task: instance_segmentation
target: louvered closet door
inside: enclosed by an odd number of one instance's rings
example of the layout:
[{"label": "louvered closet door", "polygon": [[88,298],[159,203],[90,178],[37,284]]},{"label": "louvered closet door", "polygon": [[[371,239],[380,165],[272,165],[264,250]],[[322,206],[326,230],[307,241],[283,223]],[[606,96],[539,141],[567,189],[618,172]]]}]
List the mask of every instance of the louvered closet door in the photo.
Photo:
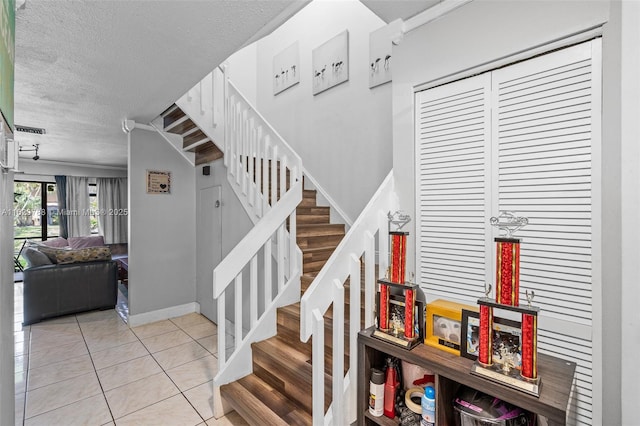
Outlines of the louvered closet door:
[{"label": "louvered closet door", "polygon": [[418,280],[431,300],[437,296],[449,298],[454,297],[474,300],[483,293],[484,284],[487,278],[487,259],[485,250],[488,228],[489,177],[490,155],[490,74],[485,74],[421,92],[416,93],[416,153],[418,176],[417,186],[418,214],[417,235],[419,258]]},{"label": "louvered closet door", "polygon": [[492,72],[493,102],[493,125],[492,138],[495,145],[492,168],[494,172],[494,214],[501,210],[509,210],[529,218],[529,224],[516,234],[522,239],[520,281],[521,293],[526,289],[535,291],[534,304],[541,307],[539,342],[540,351],[577,361],[578,408],[577,419],[582,424],[592,424],[592,355],[593,229],[594,223],[593,174],[594,163],[593,150],[594,128],[599,129],[599,94],[599,73],[594,71],[592,49],[600,45],[598,40],[558,51]]}]

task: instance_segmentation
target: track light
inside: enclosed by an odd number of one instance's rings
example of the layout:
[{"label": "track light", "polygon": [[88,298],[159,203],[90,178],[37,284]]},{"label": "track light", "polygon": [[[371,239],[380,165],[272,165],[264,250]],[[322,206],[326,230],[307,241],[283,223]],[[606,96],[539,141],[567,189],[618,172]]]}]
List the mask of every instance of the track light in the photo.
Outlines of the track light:
[{"label": "track light", "polygon": [[31,158],[35,161],[37,161],[40,157],[38,153],[39,148],[39,144],[33,144],[32,147],[34,148],[27,148],[21,147],[19,148],[19,152],[31,152],[35,151],[35,155]]}]

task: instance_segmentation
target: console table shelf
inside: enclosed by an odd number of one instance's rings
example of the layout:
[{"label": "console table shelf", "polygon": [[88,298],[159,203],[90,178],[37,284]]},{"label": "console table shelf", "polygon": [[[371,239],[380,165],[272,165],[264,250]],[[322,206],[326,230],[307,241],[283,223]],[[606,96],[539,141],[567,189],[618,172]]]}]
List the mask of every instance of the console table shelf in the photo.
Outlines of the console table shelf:
[{"label": "console table shelf", "polygon": [[359,332],[358,340],[358,425],[378,424],[383,425],[399,424],[385,417],[377,418],[368,415],[368,396],[370,372],[371,368],[383,366],[385,357],[392,356],[433,371],[436,377],[435,383],[436,391],[436,412],[438,425],[455,425],[452,401],[460,385],[465,385],[537,414],[546,418],[549,425],[565,425],[576,364],[568,361],[540,353],[538,357],[538,371],[542,381],[540,396],[536,397],[471,374],[472,361],[423,344],[418,345],[410,351],[372,337],[374,327]]}]

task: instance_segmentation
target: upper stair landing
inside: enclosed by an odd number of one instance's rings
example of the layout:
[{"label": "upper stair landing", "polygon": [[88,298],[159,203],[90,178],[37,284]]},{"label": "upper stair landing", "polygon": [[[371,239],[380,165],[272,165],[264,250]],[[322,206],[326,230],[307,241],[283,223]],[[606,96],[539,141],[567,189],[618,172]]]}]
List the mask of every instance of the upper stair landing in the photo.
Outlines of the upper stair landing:
[{"label": "upper stair landing", "polygon": [[182,151],[195,152],[195,166],[208,163],[223,157],[223,153],[220,149],[197,125],[182,109],[174,104],[162,113],[163,128],[165,132],[177,134],[183,137],[183,142]]}]

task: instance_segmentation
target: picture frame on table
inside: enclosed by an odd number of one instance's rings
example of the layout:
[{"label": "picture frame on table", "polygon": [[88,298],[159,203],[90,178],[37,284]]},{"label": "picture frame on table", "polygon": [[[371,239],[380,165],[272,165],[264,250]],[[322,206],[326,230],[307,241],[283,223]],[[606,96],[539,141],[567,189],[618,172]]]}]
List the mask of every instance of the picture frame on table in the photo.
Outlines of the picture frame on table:
[{"label": "picture frame on table", "polygon": [[479,313],[474,311],[464,309],[462,310],[461,331],[461,341],[460,354],[461,356],[475,361],[478,357],[479,335]]}]

